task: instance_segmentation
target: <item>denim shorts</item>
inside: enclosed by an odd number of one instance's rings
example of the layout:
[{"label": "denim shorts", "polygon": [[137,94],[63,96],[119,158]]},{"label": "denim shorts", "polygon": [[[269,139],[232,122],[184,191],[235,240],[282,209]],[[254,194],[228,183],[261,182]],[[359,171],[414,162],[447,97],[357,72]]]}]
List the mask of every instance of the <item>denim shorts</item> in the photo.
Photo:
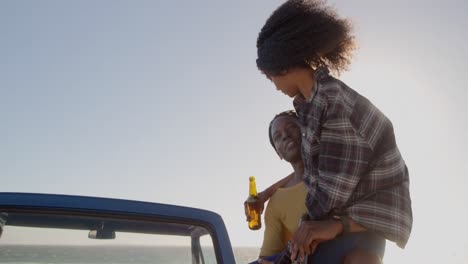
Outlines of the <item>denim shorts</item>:
[{"label": "denim shorts", "polygon": [[362,250],[376,254],[382,259],[384,255],[386,242],[384,238],[370,232],[360,232],[358,233],[350,233],[342,235],[332,240],[319,244],[316,249],[313,255],[309,257],[309,262],[316,264],[328,263],[331,264],[339,264],[343,263],[345,256],[355,250]]},{"label": "denim shorts", "polygon": [[[313,255],[308,257],[308,262],[315,264],[342,264],[346,255],[355,250],[363,250],[377,255],[382,259],[384,255],[386,242],[384,238],[370,232],[360,232],[356,233],[348,233],[340,236],[332,240],[324,242],[318,245]],[[277,263],[291,263],[289,256],[289,252],[286,250],[278,254],[263,258],[270,261],[277,261]],[[250,263],[253,264],[257,264],[258,260]]]}]

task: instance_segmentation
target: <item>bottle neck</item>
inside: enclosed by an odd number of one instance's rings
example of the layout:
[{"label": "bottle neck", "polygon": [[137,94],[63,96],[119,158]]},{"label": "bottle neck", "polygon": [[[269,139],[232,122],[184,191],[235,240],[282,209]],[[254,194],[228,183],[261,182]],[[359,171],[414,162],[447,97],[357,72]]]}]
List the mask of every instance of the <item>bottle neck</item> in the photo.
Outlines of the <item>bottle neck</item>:
[{"label": "bottle neck", "polygon": [[256,182],[254,181],[250,181],[249,184],[249,196],[257,196]]}]

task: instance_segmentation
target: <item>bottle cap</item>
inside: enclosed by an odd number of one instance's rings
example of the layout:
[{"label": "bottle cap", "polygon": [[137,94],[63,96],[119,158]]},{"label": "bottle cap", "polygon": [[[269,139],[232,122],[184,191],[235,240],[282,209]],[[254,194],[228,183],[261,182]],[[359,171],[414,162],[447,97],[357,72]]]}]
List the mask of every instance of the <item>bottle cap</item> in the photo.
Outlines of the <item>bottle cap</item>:
[{"label": "bottle cap", "polygon": [[255,181],[255,177],[254,176],[250,176],[249,179],[250,182]]}]

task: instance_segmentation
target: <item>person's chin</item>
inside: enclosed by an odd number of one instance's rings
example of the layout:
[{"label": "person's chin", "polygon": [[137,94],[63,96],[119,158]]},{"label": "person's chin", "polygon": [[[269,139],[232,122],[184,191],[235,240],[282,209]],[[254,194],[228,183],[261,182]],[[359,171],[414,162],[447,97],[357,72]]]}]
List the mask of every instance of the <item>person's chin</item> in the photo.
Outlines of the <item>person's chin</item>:
[{"label": "person's chin", "polygon": [[292,98],[294,98],[299,95],[299,92],[292,92],[294,93],[289,93],[288,96]]}]

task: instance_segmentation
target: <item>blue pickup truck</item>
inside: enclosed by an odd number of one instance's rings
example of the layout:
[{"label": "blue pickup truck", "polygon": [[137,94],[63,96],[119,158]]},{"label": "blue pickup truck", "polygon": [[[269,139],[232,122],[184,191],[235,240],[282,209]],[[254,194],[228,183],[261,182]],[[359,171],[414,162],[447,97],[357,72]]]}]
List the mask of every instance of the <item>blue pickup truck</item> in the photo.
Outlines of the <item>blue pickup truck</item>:
[{"label": "blue pickup truck", "polygon": [[234,257],[228,234],[222,218],[214,212],[193,208],[171,205],[127,200],[65,195],[21,193],[0,193],[0,263],[90,263],[191,263],[195,264],[212,263],[235,263]]}]

